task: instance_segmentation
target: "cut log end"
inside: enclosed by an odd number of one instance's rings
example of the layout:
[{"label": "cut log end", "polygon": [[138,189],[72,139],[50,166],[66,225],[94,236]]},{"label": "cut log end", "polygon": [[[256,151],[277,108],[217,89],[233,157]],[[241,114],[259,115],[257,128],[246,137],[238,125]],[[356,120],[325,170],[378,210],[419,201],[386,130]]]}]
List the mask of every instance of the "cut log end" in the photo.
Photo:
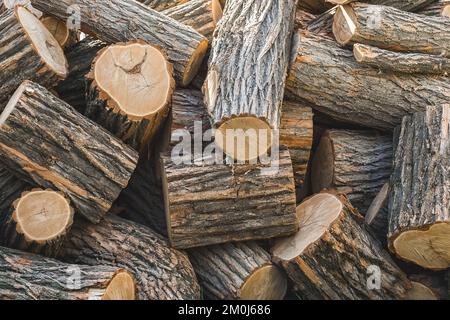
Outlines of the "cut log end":
[{"label": "cut log end", "polygon": [[39,19],[24,7],[18,6],[15,9],[15,14],[29,38],[34,48],[48,68],[55,72],[56,75],[61,78],[66,78],[68,71],[68,65],[63,50],[56,39]]},{"label": "cut log end", "polygon": [[205,39],[200,42],[198,46],[192,55],[186,67],[183,75],[181,84],[180,85],[184,87],[188,85],[194,78],[197,74],[200,68],[208,50],[209,44],[208,40]]},{"label": "cut log end", "polygon": [[241,289],[240,300],[280,300],[284,298],[287,288],[287,280],[285,274],[277,267],[273,265],[266,265],[256,271],[246,280]]},{"label": "cut log end", "polygon": [[162,109],[166,107],[171,95],[174,86],[172,75],[172,68],[171,64],[167,62],[165,55],[158,49],[152,46],[142,42],[128,42],[130,43],[112,45],[100,51],[95,60],[93,70],[93,77],[96,85],[100,92],[104,94],[108,100],[108,106],[131,119],[138,120],[145,118],[149,118]]},{"label": "cut log end", "polygon": [[122,270],[117,273],[112,279],[106,288],[104,293],[101,298],[103,300],[135,300],[135,295],[136,289],[134,280],[132,276],[128,271]]},{"label": "cut log end", "polygon": [[445,17],[449,17],[450,19],[450,4],[449,4],[445,6],[444,7],[442,10],[441,15]]},{"label": "cut log end", "polygon": [[225,154],[238,161],[249,161],[257,159],[261,156],[267,154],[272,144],[272,132],[268,123],[261,119],[254,117],[247,117],[243,116],[230,119],[221,124],[217,129],[215,135],[215,140],[218,146]]},{"label": "cut log end", "polygon": [[58,19],[51,16],[46,16],[41,19],[41,21],[54,37],[60,45],[62,47],[64,47],[68,41],[70,36],[70,34],[69,30],[64,22]]},{"label": "cut log end", "polygon": [[393,241],[391,238],[391,247],[396,254],[403,259],[417,264],[425,268],[437,270],[445,269],[450,267],[450,223],[436,223],[428,228],[427,230],[411,230],[400,233]]},{"label": "cut log end", "polygon": [[418,282],[411,281],[411,289],[408,290],[406,295],[405,300],[438,300],[438,298],[430,288]]},{"label": "cut log end", "polygon": [[338,7],[334,16],[333,27],[332,25],[333,33],[337,42],[341,45],[347,45],[350,41],[355,33],[357,26],[357,19],[349,5],[345,5]]},{"label": "cut log end", "polygon": [[297,216],[299,220],[300,230],[294,235],[287,238],[277,240],[272,249],[273,256],[281,260],[288,261],[293,259],[302,254],[307,247],[321,238],[339,216],[343,209],[343,204],[336,196],[326,193],[322,193],[316,195],[305,201],[297,207]]},{"label": "cut log end", "polygon": [[372,53],[368,48],[367,46],[362,46],[359,44],[355,44],[353,47],[353,51],[355,59],[360,63],[365,61],[366,57],[371,56],[372,54]]}]

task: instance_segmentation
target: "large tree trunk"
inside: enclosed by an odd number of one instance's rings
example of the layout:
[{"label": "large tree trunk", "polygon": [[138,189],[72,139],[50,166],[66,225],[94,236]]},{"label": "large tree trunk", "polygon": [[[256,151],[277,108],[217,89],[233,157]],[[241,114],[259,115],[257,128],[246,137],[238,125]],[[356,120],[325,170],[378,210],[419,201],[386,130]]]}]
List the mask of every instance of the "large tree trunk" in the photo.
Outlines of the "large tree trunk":
[{"label": "large tree trunk", "polygon": [[450,105],[439,107],[427,107],[425,111],[404,118],[401,128],[397,147],[395,151],[394,168],[391,180],[392,190],[389,205],[389,236],[390,248],[398,257],[430,269],[444,269],[450,267],[450,207],[449,203],[450,195],[450,139],[449,135]]},{"label": "large tree trunk", "polygon": [[401,53],[377,48],[372,46],[360,44],[354,44],[353,49],[355,58],[361,65],[365,65],[384,70],[402,73],[438,74],[447,74],[450,70],[450,59],[444,57],[426,54],[414,53]]},{"label": "large tree trunk", "polygon": [[382,249],[377,241],[362,226],[358,214],[345,199],[341,200],[329,193],[320,193],[310,198],[297,207],[300,229],[296,235],[277,241],[272,249],[275,261],[279,261],[294,284],[294,288],[300,297],[307,299],[340,299],[347,300],[370,299],[399,299],[404,298],[407,289],[411,286],[406,276],[394,263],[387,252]]},{"label": "large tree trunk", "polygon": [[150,229],[135,223],[110,215],[104,219],[102,223],[94,225],[84,221],[76,221],[62,251],[62,258],[66,261],[91,265],[102,264],[126,268],[134,275],[137,288],[137,298],[146,300],[187,299],[199,299],[200,292],[196,277],[188,258],[186,254],[171,248],[165,240]]},{"label": "large tree trunk", "polygon": [[334,17],[333,32],[337,41],[342,45],[346,45],[350,43],[361,43],[375,46],[381,48],[396,51],[418,52],[437,55],[442,55],[446,57],[450,57],[450,20],[446,17],[430,17],[423,15],[410,13],[390,7],[369,5],[360,3],[356,3],[339,7]]},{"label": "large tree trunk", "polygon": [[[168,227],[171,244],[178,248],[186,248],[237,241],[272,238],[294,233],[298,228],[295,212],[295,189],[291,162],[288,149],[281,149],[278,161],[272,161],[271,166],[250,164],[246,165],[206,164],[178,164],[167,157],[163,158],[164,172],[163,180]],[[260,170],[271,170],[265,173]]]},{"label": "large tree trunk", "polygon": [[[378,5],[389,6],[405,11],[410,11],[412,12],[417,11],[431,3],[436,0],[365,0],[363,1],[359,1],[357,2],[369,3],[367,4]],[[352,2],[356,2],[356,0],[326,0],[333,4],[341,5],[348,4]]]},{"label": "large tree trunk", "polygon": [[[227,4],[223,17],[216,31],[216,36],[213,42],[209,63],[208,75],[204,85],[205,103],[211,116],[213,127],[218,129],[216,133],[216,142],[220,148],[233,159],[244,160],[253,159],[265,154],[272,144],[272,129],[279,129],[281,107],[283,99],[285,79],[289,58],[291,35],[294,26],[295,0],[254,1],[250,0],[230,0]],[[256,136],[252,141],[251,137],[237,134],[245,139],[245,147],[240,147],[235,140],[235,133],[239,129],[247,133],[251,130]]]},{"label": "large tree trunk", "polygon": [[0,15],[0,88],[0,109],[1,111],[13,93],[21,83],[22,81],[30,79],[48,87],[54,86],[59,80],[65,78],[67,74],[67,62],[63,52],[58,43],[41,22],[32,14],[26,9],[22,7],[17,7],[16,9],[6,11]]},{"label": "large tree trunk", "polygon": [[170,102],[175,84],[172,74],[172,65],[168,63],[164,53],[157,48],[138,40],[125,43],[120,43],[108,46],[99,51],[92,65],[91,71],[88,77],[91,81],[87,94],[87,107],[84,114],[88,117],[101,125],[120,139],[137,150],[142,151],[146,145],[158,132],[169,112]]},{"label": "large tree trunk", "polygon": [[447,77],[429,77],[383,73],[375,69],[360,66],[355,60],[351,51],[340,48],[336,42],[325,37],[297,33],[296,38],[296,48],[286,85],[288,96],[297,99],[303,99],[313,104],[314,108],[336,120],[386,130],[392,130],[399,124],[405,115],[422,110],[428,105],[439,105],[448,103],[450,96],[450,84]]},{"label": "large tree trunk", "polygon": [[314,194],[324,189],[336,189],[338,192],[346,194],[353,205],[364,214],[381,187],[388,181],[392,170],[392,139],[391,135],[381,135],[377,132],[342,130],[328,130],[323,135],[314,156],[312,164],[312,190]]},{"label": "large tree trunk", "polygon": [[53,95],[44,88],[30,81],[25,81],[17,90],[2,114],[0,132],[0,155],[12,170],[33,180],[36,184],[46,188],[59,190],[68,196],[74,208],[88,219],[97,223],[110,208],[113,202],[127,185],[130,178],[136,166],[138,156],[136,152],[81,115],[74,109]]},{"label": "large tree trunk", "polygon": [[98,265],[91,266],[67,264],[56,260],[7,248],[0,247],[0,300],[7,300],[122,300],[134,300],[135,294],[134,277],[127,271],[117,267]]},{"label": "large tree trunk", "polygon": [[108,42],[122,42],[139,39],[161,47],[165,50],[171,63],[173,63],[177,80],[183,86],[188,84],[196,74],[206,52],[208,45],[208,40],[194,30],[164,15],[133,1],[109,0],[96,0],[94,4],[89,0],[31,0],[32,5],[47,14],[52,15],[64,20],[68,19],[68,8],[76,4],[81,11],[81,30],[94,35],[99,39]]},{"label": "large tree trunk", "polygon": [[283,298],[286,292],[287,283],[285,274],[276,266],[271,263],[270,255],[254,242],[238,242],[199,248],[189,250],[189,255],[202,288],[207,298],[213,299],[238,300],[279,300]]},{"label": "large tree trunk", "polygon": [[61,193],[50,190],[34,189],[30,191],[24,192],[13,202],[13,209],[1,214],[5,216],[0,227],[0,245],[29,252],[38,253],[51,257],[56,257],[64,240],[72,225],[74,211],[69,202]]}]

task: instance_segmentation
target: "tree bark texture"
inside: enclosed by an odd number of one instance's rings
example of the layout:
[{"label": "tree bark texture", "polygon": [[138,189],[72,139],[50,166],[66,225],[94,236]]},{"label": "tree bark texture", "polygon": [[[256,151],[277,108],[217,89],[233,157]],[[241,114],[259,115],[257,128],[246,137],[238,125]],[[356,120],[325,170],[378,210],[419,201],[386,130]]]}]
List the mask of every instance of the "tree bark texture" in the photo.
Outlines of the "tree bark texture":
[{"label": "tree bark texture", "polygon": [[139,2],[157,11],[161,11],[166,10],[172,7],[177,6],[188,2],[191,0],[136,0]]},{"label": "tree bark texture", "polygon": [[443,16],[450,17],[450,1],[446,0],[439,0],[433,2],[425,7],[418,12],[422,14],[430,16]]},{"label": "tree bark texture", "polygon": [[347,4],[353,2],[361,2],[373,5],[391,6],[392,7],[405,11],[415,12],[426,6],[435,0],[367,0],[363,1],[349,0],[326,0],[329,2],[335,4]]}]

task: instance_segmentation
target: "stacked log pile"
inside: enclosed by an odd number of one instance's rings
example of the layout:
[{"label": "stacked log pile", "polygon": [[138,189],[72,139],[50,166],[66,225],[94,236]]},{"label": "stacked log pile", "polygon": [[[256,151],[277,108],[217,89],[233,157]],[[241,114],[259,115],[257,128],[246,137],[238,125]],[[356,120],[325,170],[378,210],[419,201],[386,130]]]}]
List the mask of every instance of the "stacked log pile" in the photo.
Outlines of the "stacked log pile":
[{"label": "stacked log pile", "polygon": [[209,299],[256,300],[284,299],[288,292],[300,299],[363,300],[449,299],[448,272],[450,263],[450,3],[445,0],[360,1],[336,0],[0,0],[0,299],[129,300]]}]

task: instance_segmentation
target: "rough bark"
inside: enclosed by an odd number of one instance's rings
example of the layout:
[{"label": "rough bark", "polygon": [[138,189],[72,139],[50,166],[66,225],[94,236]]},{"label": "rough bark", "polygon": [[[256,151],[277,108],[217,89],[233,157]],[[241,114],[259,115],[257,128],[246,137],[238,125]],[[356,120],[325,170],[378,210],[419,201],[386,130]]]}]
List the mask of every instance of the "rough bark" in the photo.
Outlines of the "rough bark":
[{"label": "rough bark", "polygon": [[401,53],[377,48],[372,46],[360,44],[355,44],[353,48],[354,55],[358,63],[380,69],[388,71],[403,73],[436,74],[447,74],[450,70],[450,60],[444,57],[426,54],[414,53]]},{"label": "rough bark", "polygon": [[[409,11],[413,12],[417,11],[431,3],[436,0],[366,0],[360,2],[376,5],[390,6],[404,11]],[[356,0],[326,0],[333,4],[340,5],[347,4],[352,2],[356,2]]]},{"label": "rough bark", "polygon": [[337,41],[342,45],[346,45],[352,43],[359,43],[366,44],[389,50],[396,51],[416,52],[450,57],[450,20],[446,17],[431,17],[419,14],[410,13],[390,7],[369,5],[360,3],[355,3],[339,7],[334,17],[333,32]]},{"label": "rough bark", "polygon": [[[127,271],[117,267],[97,265],[93,266],[67,264],[56,260],[12,249],[0,247],[0,300],[88,300],[111,299],[134,299],[134,287],[131,274]],[[114,286],[116,280],[131,285],[127,287],[123,287],[122,296],[112,295],[108,291],[108,286]],[[122,277],[128,280],[124,282],[117,279]]]},{"label": "rough bark", "polygon": [[450,141],[449,136],[450,106],[446,105],[441,107],[427,107],[425,111],[404,118],[401,128],[397,148],[396,146],[391,186],[392,190],[389,203],[389,240],[390,248],[398,257],[430,269],[444,269],[450,267],[450,255],[448,250],[450,241],[449,233],[450,213],[450,179]]},{"label": "rough bark", "polygon": [[190,1],[192,0],[136,0],[139,2],[157,11],[163,11],[175,6],[181,5]]},{"label": "rough bark", "polygon": [[[271,238],[291,234],[296,231],[298,227],[295,212],[295,189],[291,162],[288,149],[282,149],[279,156],[279,160],[273,160],[271,166],[250,164],[246,165],[206,164],[177,164],[168,157],[164,157],[162,161],[165,170],[163,184],[165,188],[166,207],[169,235],[172,246],[179,248],[188,248],[227,242]],[[207,161],[212,159],[205,158],[201,160]],[[261,172],[265,169],[271,172]]]},{"label": "rough bark", "polygon": [[[57,42],[41,22],[24,8],[20,7],[18,9],[6,11],[0,14],[0,69],[2,72],[0,74],[0,111],[4,107],[14,91],[20,85],[22,81],[30,79],[48,87],[54,86],[59,80],[65,78],[67,71],[67,63],[62,50]],[[36,47],[37,43],[43,44],[44,38],[52,49],[46,50],[52,58],[52,61],[43,58]],[[38,40],[36,39],[32,40],[27,33],[32,32],[30,23],[34,25],[36,32],[42,32],[42,39]],[[30,22],[25,26],[22,24],[24,19]],[[58,70],[53,68],[57,63],[60,67]]]},{"label": "rough bark", "polygon": [[[297,209],[300,220],[300,230],[295,236],[277,241],[273,249],[274,260],[279,262],[283,266],[294,285],[294,289],[301,298],[308,299],[341,299],[345,300],[372,299],[376,300],[397,299],[403,299],[407,289],[411,286],[405,274],[394,264],[389,255],[360,223],[361,218],[355,210],[345,199],[340,200],[334,195],[322,193],[314,196],[301,204]],[[313,231],[320,228],[320,232]],[[296,247],[301,243],[301,247]]]},{"label": "rough bark", "polygon": [[74,109],[59,99],[55,97],[43,87],[30,81],[25,81],[17,90],[2,115],[0,133],[0,154],[9,168],[33,181],[40,186],[61,191],[68,196],[74,208],[88,219],[97,223],[110,208],[112,203],[126,186],[135,168],[138,156],[136,152],[81,115]]},{"label": "rough bark", "polygon": [[81,28],[83,32],[94,35],[99,39],[106,42],[124,42],[139,39],[161,47],[165,50],[171,63],[173,63],[177,80],[181,86],[187,85],[195,75],[205,55],[208,45],[208,40],[194,30],[152,9],[143,6],[133,1],[107,0],[96,0],[94,7],[90,0],[31,0],[32,5],[47,14],[66,20],[69,15],[68,8],[73,5],[78,5],[81,12]]},{"label": "rough bark", "polygon": [[286,277],[278,268],[271,263],[270,255],[254,242],[240,242],[193,249],[189,250],[189,255],[205,295],[208,299],[243,300],[278,300],[283,298],[286,292]]},{"label": "rough bark", "polygon": [[37,17],[39,18],[42,16],[42,12],[33,8],[30,2],[30,0],[0,0],[0,14],[10,9],[13,9],[15,5],[20,5],[26,8],[31,12]]},{"label": "rough bark", "polygon": [[32,188],[33,187],[29,183],[18,178],[2,163],[0,163],[0,225],[4,224],[4,220],[8,215],[9,211],[12,209],[12,205],[15,200],[20,197],[23,192]]},{"label": "rough bark", "polygon": [[222,16],[222,8],[219,0],[190,0],[187,2],[162,11],[162,13],[180,22],[193,28],[208,39],[211,42],[216,25]]},{"label": "rough bark", "polygon": [[106,46],[106,43],[92,38],[93,37],[86,37],[86,38],[72,46],[66,48],[65,52],[68,62],[68,75],[65,80],[61,81],[55,89],[59,97],[79,111],[80,113],[84,113],[86,108],[86,95],[88,84],[86,77],[90,70],[93,61],[99,51]]},{"label": "rough bark", "polygon": [[360,66],[355,60],[351,51],[340,48],[335,41],[315,35],[298,33],[296,37],[292,64],[286,84],[287,96],[294,99],[303,99],[312,104],[315,109],[331,117],[335,120],[386,130],[392,130],[401,123],[403,116],[422,110],[428,105],[439,105],[448,103],[450,96],[450,85],[447,77],[428,77],[399,74],[384,73],[372,68]]},{"label": "rough bark", "polygon": [[[270,129],[279,129],[281,107],[283,99],[285,78],[289,59],[289,51],[292,31],[294,26],[295,6],[295,0],[289,0],[253,1],[249,0],[234,0],[227,3],[225,12],[217,29],[210,56],[207,80],[204,85],[205,103],[211,116],[213,127],[226,138],[226,129],[253,129],[259,133],[261,129],[268,130],[269,134],[266,143],[262,143],[258,151],[258,155],[264,154],[269,148],[272,142]],[[215,139],[219,146],[233,159],[247,159],[251,157],[245,150],[239,150],[232,141],[230,148],[225,148],[226,144],[222,139]]]},{"label": "rough bark", "polygon": [[155,300],[178,299],[199,299],[200,292],[196,277],[188,258],[186,254],[171,248],[165,240],[150,229],[112,215],[105,218],[101,224],[94,225],[84,221],[76,221],[62,252],[62,260],[90,265],[103,264],[126,268],[134,275],[137,289],[137,299]]},{"label": "rough bark", "polygon": [[450,1],[446,0],[438,0],[440,1],[435,1],[425,7],[418,12],[422,14],[430,16],[441,16],[450,17]]}]

